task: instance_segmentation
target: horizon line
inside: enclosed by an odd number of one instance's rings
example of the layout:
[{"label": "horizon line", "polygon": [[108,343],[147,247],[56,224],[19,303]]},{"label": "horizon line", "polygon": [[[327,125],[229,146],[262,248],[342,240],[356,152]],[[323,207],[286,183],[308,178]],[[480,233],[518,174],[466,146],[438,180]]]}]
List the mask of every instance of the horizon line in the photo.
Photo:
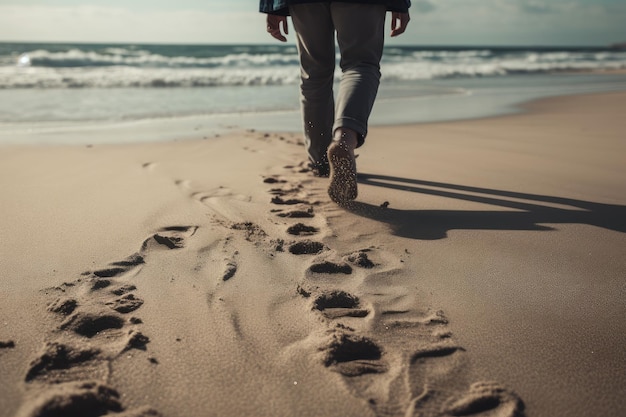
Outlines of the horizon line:
[{"label": "horizon line", "polygon": [[[145,42],[119,41],[75,41],[41,40],[0,40],[0,44],[65,44],[88,45],[147,45],[160,46],[280,46],[295,46],[295,44],[289,43],[283,43],[279,44],[275,43],[253,42],[246,43],[238,42],[226,42],[222,43],[214,42],[159,42],[155,41]],[[626,42],[615,42],[610,44],[590,44],[586,45],[576,44],[483,44],[452,44],[448,43],[420,44],[386,44],[385,47],[410,47],[433,48],[521,48],[613,48],[617,50],[626,50]]]}]

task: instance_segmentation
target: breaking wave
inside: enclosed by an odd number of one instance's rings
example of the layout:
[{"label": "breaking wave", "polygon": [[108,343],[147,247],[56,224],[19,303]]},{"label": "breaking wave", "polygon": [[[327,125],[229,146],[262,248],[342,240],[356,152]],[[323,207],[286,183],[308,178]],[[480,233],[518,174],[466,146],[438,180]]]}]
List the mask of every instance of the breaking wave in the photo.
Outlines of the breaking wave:
[{"label": "breaking wave", "polygon": [[[296,48],[292,46],[219,46],[151,45],[147,46],[119,45],[66,45],[0,44],[0,89],[51,88],[134,88],[201,87],[298,84],[300,75]],[[392,47],[387,49],[382,64],[383,78],[389,82],[455,78],[485,77],[570,71],[602,71],[626,68],[626,51],[603,48],[574,49],[446,48]],[[339,69],[335,77],[341,76]]]}]

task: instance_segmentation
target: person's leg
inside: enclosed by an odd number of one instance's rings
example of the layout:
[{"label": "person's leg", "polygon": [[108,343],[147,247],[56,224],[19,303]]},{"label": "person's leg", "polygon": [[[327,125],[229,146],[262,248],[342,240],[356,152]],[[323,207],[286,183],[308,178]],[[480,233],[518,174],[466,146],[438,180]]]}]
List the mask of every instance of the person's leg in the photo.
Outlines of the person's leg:
[{"label": "person's leg", "polygon": [[340,128],[347,128],[356,132],[359,136],[359,147],[367,134],[368,122],[376,97],[380,80],[380,62],[383,52],[384,40],[385,6],[379,5],[334,2],[331,6],[331,10],[333,21],[337,34],[337,40],[341,56],[340,64],[342,73],[337,99],[335,118],[333,132]]},{"label": "person's leg", "polygon": [[362,145],[367,134],[369,117],[377,94],[380,77],[380,62],[382,55],[384,40],[384,26],[386,10],[384,6],[346,3],[332,3],[331,9],[341,56],[342,77],[338,94],[335,121],[333,127],[333,141],[327,152],[330,165],[330,182],[328,193],[332,200],[340,204],[355,199],[357,195],[357,175],[354,149]]},{"label": "person's leg", "polygon": [[290,12],[297,37],[297,43],[300,61],[301,73],[301,102],[305,139],[309,159],[320,175],[328,175],[327,149],[332,139],[332,129],[334,118],[333,84],[335,65],[335,51],[334,28],[330,12],[330,3],[309,3],[290,6]]}]

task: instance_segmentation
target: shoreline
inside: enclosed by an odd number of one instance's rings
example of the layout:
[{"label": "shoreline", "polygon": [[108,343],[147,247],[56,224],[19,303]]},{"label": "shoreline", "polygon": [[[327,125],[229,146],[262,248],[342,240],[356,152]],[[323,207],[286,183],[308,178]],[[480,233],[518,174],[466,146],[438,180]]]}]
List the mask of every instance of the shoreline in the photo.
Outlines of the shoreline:
[{"label": "shoreline", "polygon": [[[424,85],[447,90],[464,90],[463,94],[428,95],[412,97],[381,97],[374,109],[370,122],[370,127],[438,123],[482,119],[523,113],[526,103],[557,97],[609,93],[626,90],[626,78],[622,75],[603,75],[588,73],[573,75],[577,81],[573,83],[567,76],[562,74],[552,77],[537,76],[516,78],[512,76],[505,79],[491,79],[491,83],[501,84],[495,89],[484,87],[481,80],[464,79],[457,86],[452,79],[436,82],[425,82]],[[300,110],[277,110],[275,111],[220,113],[122,121],[82,121],[70,122],[10,123],[0,124],[0,146],[7,144],[66,144],[89,145],[109,143],[135,143],[186,140],[198,138],[208,139],[217,136],[248,130],[296,133],[301,133]]]},{"label": "shoreline", "polygon": [[123,410],[134,416],[206,416],[206,403],[220,416],[390,416],[486,413],[508,415],[585,417],[591,415],[618,417],[626,405],[623,395],[626,334],[623,277],[626,272],[626,174],[623,114],[626,92],[555,97],[527,104],[525,113],[483,119],[370,128],[371,138],[359,152],[359,198],[347,207],[337,207],[326,195],[327,179],[312,177],[303,168],[302,135],[258,130],[236,132],[210,140],[71,146],[3,146],[0,161],[3,214],[0,224],[3,269],[0,338],[0,417],[40,417],[51,403],[75,405],[87,397],[113,413]]}]

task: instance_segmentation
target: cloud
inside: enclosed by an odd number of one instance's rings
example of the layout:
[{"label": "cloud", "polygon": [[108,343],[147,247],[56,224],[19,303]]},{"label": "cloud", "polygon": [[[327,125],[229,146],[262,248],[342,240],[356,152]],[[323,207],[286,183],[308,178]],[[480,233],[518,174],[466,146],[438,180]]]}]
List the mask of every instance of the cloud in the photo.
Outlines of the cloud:
[{"label": "cloud", "polygon": [[[264,16],[251,7],[246,10],[235,9],[233,0],[227,10],[207,6],[200,0],[184,0],[176,7],[170,0],[165,7],[157,7],[167,0],[151,0],[155,7],[139,7],[148,4],[150,0],[137,0],[127,7],[122,0],[111,0],[107,6],[91,6],[85,5],[73,7],[48,6],[33,6],[34,0],[26,4],[5,4],[0,0],[0,41],[160,43],[272,43],[273,39],[265,32]],[[391,44],[458,45],[606,45],[626,40],[624,25],[626,18],[626,8],[622,0],[473,0],[414,0],[412,10],[415,14],[404,36],[388,40]]]},{"label": "cloud", "polygon": [[520,10],[527,13],[532,14],[541,14],[552,13],[556,11],[553,5],[549,5],[542,1],[534,0],[522,0],[519,5]]},{"label": "cloud", "polygon": [[624,23],[626,19],[626,9],[621,0],[437,0],[435,9],[428,13],[416,15],[409,26],[405,36],[391,40],[396,43],[431,45],[567,45],[571,46],[608,45],[626,38]]},{"label": "cloud", "polygon": [[431,0],[414,0],[412,3],[413,9],[415,9],[420,13],[427,13],[431,12],[435,10],[435,6]]},{"label": "cloud", "polygon": [[540,15],[561,12],[566,8],[571,8],[573,4],[573,0],[552,0],[548,1],[544,0],[492,0],[493,5],[498,9],[511,13],[515,13],[525,15]]},{"label": "cloud", "polygon": [[0,40],[11,41],[103,42],[198,43],[245,43],[251,40],[251,34],[266,35],[263,16],[255,11],[245,12],[215,12],[200,10],[163,10],[145,9],[141,10],[106,6],[81,6],[73,7],[0,5]]}]

